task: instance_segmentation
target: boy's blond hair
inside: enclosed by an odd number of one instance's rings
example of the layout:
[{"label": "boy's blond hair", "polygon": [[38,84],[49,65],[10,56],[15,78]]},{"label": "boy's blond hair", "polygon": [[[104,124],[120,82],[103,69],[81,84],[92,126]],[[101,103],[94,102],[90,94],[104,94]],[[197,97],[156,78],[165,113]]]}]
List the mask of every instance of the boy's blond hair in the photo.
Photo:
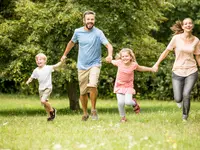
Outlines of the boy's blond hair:
[{"label": "boy's blond hair", "polygon": [[35,58],[37,61],[38,57],[42,57],[45,61],[46,63],[47,59],[47,56],[45,54],[41,53],[40,53],[36,55]]},{"label": "boy's blond hair", "polygon": [[122,52],[128,52],[128,54],[132,57],[132,61],[135,62],[136,62],[136,60],[135,55],[131,49],[127,48],[123,48],[115,57],[115,59],[121,59],[121,56]]}]

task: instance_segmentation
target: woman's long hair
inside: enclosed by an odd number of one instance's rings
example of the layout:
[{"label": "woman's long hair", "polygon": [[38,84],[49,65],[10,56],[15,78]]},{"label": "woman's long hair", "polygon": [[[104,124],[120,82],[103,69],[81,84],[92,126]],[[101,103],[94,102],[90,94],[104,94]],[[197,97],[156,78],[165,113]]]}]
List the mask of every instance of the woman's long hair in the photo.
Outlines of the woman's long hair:
[{"label": "woman's long hair", "polygon": [[178,20],[179,21],[176,21],[174,25],[171,27],[170,28],[174,33],[174,35],[183,33],[184,31],[182,28],[184,20],[189,19],[193,22],[194,21],[190,18],[186,18],[182,21]]}]

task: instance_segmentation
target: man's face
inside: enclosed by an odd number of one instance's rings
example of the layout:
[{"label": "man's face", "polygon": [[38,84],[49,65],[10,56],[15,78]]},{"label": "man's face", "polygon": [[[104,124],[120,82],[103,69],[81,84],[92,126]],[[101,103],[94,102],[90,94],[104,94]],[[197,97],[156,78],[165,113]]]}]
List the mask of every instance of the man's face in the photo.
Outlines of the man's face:
[{"label": "man's face", "polygon": [[95,21],[95,16],[92,14],[87,14],[86,16],[85,14],[84,20],[83,20],[86,28],[89,30],[91,30],[93,28]]}]

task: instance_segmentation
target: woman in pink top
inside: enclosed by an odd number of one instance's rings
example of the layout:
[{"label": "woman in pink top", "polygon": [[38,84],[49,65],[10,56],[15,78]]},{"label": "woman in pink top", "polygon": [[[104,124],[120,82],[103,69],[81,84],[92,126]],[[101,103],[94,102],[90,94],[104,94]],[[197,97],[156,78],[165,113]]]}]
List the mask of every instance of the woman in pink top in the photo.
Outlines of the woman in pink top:
[{"label": "woman in pink top", "polygon": [[117,96],[119,115],[120,113],[121,118],[120,122],[126,122],[127,120],[125,116],[125,105],[129,105],[133,106],[135,112],[138,113],[140,112],[140,108],[136,101],[132,96],[136,93],[134,87],[133,80],[134,82],[134,70],[141,71],[153,71],[153,69],[148,67],[138,65],[136,61],[135,56],[132,50],[127,48],[125,48],[120,51],[120,52],[117,60],[112,60],[112,64],[118,67],[118,70],[114,88],[114,94],[115,92]]},{"label": "woman in pink top", "polygon": [[[175,61],[172,70],[172,82],[173,86],[174,98],[176,102],[178,107],[181,108],[183,107],[183,113],[182,117],[183,121],[187,121],[188,115],[189,115],[190,105],[190,95],[193,88],[197,80],[198,76],[198,73],[197,62],[199,66],[200,64],[200,53],[199,40],[196,36],[192,35],[192,31],[194,26],[192,19],[188,18],[186,18],[182,21],[177,21],[171,28],[171,29],[174,33],[174,35],[171,40],[167,47],[160,56],[158,60],[153,67],[156,72],[162,60],[164,60],[171,50],[175,53]],[[194,57],[195,54],[195,59]]]}]

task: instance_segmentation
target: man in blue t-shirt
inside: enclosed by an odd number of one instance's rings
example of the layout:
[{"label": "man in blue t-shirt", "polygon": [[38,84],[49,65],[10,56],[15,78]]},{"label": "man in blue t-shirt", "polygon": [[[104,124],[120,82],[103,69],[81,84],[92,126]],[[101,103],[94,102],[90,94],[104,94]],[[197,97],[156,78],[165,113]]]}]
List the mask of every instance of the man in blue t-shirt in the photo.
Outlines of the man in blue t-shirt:
[{"label": "man in blue t-shirt", "polygon": [[83,16],[83,20],[84,26],[77,29],[76,28],[72,38],[67,45],[66,49],[61,59],[61,60],[65,59],[70,50],[74,47],[75,43],[78,43],[79,47],[78,54],[77,66],[78,70],[78,76],[80,91],[80,98],[82,106],[83,112],[82,121],[86,121],[89,117],[87,110],[88,97],[88,93],[90,93],[91,107],[91,112],[92,120],[98,120],[98,117],[96,109],[96,105],[97,93],[98,93],[97,88],[99,77],[101,65],[101,46],[102,44],[106,47],[108,51],[108,55],[106,58],[106,62],[111,62],[112,58],[113,48],[111,44],[110,44],[102,31],[94,26],[95,22],[95,12],[91,11],[86,11]]}]

